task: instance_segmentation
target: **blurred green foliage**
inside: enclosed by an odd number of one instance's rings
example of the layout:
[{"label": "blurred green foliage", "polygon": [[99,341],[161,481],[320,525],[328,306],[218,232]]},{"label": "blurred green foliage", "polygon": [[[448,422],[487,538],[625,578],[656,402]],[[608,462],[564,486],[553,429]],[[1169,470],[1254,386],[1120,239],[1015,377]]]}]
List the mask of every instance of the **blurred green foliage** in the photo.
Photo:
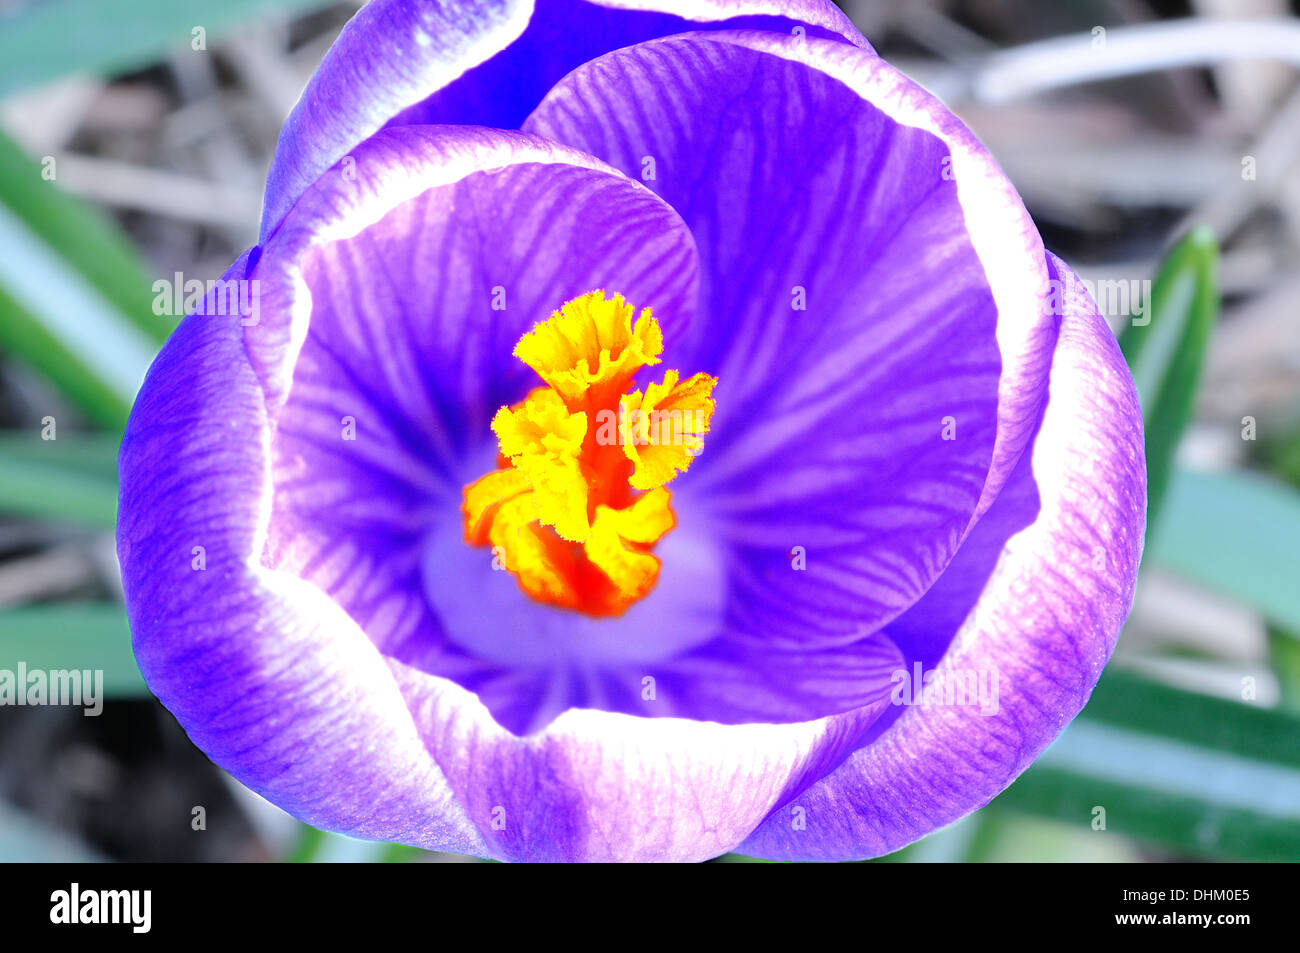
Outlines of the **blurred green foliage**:
[{"label": "blurred green foliage", "polygon": [[257,17],[271,13],[303,13],[329,5],[330,0],[133,0],[127,3],[104,0],[43,0],[36,2],[9,4],[11,12],[0,12],[0,98],[71,73],[87,72],[114,75],[151,65],[176,48],[189,48],[201,38],[204,44]]}]

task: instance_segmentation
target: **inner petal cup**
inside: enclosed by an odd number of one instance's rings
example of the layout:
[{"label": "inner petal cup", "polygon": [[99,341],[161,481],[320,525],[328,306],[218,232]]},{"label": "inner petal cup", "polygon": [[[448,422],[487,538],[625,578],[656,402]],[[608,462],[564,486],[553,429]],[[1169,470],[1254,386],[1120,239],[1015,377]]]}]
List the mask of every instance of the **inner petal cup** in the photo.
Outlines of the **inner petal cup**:
[{"label": "inner petal cup", "polygon": [[[937,133],[899,122],[833,77],[720,36],[674,38],[619,52],[574,73],[542,104],[528,128],[596,152],[660,192],[681,218],[630,179],[550,165],[468,175],[424,193],[368,180],[353,187],[373,192],[365,215],[304,238],[297,209],[271,246],[297,247],[299,293],[301,356],[283,366],[289,399],[276,443],[277,498],[268,555],[330,592],[392,658],[460,681],[514,731],[532,730],[570,706],[735,722],[808,720],[865,704],[887,691],[894,648],[880,628],[914,602],[943,571],[979,511],[1002,438],[999,291],[990,285],[956,178],[964,159]],[[600,286],[619,291],[665,317],[665,339],[676,363],[721,377],[719,411],[704,453],[674,490],[680,526],[657,549],[665,567],[657,589],[620,619],[586,619],[535,602],[464,541],[455,493],[493,466],[490,415],[526,394],[527,381],[509,353],[518,336],[563,301]],[[255,364],[264,339],[282,350],[292,337],[272,324],[252,331]],[[375,137],[373,149],[430,132],[403,126]],[[612,184],[581,199],[572,180],[595,174]],[[667,683],[655,706],[643,703],[646,678]],[[339,439],[344,416],[356,420],[358,440]],[[699,291],[693,286],[694,241],[704,266]],[[505,293],[505,311],[491,306],[497,288]],[[676,256],[646,244],[656,234]],[[780,678],[796,664],[806,677]]]}]

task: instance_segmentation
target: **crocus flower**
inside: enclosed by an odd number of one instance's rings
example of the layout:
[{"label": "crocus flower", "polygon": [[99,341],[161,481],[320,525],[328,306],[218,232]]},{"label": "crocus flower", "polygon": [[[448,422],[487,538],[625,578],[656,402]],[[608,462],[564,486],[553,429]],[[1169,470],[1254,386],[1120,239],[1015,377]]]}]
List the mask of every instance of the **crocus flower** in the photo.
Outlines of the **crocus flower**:
[{"label": "crocus flower", "polygon": [[787,860],[861,858],[891,851],[983,805],[1026,768],[1087,701],[1130,605],[1145,525],[1141,423],[1131,381],[1109,330],[1072,271],[1045,250],[1014,189],[972,134],[933,97],[885,63],[825,0],[372,0],[341,34],[287,121],[270,171],[260,242],[232,265],[225,282],[258,282],[256,315],[225,314],[216,294],[183,322],[148,373],[122,447],[119,549],[137,658],[151,688],[213,761],[296,817],[330,831],[510,860],[703,859],[729,851]]}]

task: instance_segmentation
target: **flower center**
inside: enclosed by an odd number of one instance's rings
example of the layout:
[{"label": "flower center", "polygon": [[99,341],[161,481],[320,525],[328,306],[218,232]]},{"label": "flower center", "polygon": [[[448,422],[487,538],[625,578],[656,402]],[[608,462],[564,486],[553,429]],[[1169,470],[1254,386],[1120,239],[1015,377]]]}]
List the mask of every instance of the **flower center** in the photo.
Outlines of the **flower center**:
[{"label": "flower center", "polygon": [[465,539],[472,546],[492,546],[494,567],[512,572],[523,590],[536,600],[598,616],[617,615],[651,591],[659,575],[660,560],[649,551],[676,524],[667,483],[686,470],[703,445],[715,404],[710,395],[717,379],[701,372],[682,382],[677,371],[667,371],[661,383],[627,393],[639,368],[659,364],[663,345],[661,330],[647,307],[633,323],[634,308],[617,293],[608,299],[599,289],[568,302],[522,337],[512,353],[539,374],[547,386],[535,389],[520,403],[499,409],[491,423],[500,447],[499,466],[464,489]]}]

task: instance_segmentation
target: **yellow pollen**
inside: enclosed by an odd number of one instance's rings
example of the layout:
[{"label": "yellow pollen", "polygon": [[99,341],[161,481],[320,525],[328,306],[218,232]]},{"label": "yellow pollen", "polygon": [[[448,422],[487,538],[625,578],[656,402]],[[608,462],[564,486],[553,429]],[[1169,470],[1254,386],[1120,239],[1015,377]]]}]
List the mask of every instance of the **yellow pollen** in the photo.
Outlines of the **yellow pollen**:
[{"label": "yellow pollen", "polygon": [[633,321],[634,308],[619,295],[596,290],[567,303],[521,338],[513,354],[534,370],[546,385],[533,390],[521,403],[499,409],[491,422],[500,450],[500,467],[465,487],[463,507],[467,543],[493,547],[495,565],[514,574],[522,589],[536,600],[596,616],[617,615],[651,591],[659,576],[660,560],[649,551],[676,523],[665,484],[685,470],[702,449],[715,405],[711,395],[717,379],[702,373],[680,382],[677,370],[667,371],[662,382],[628,394],[636,371],[660,363],[663,335],[648,307]]}]

